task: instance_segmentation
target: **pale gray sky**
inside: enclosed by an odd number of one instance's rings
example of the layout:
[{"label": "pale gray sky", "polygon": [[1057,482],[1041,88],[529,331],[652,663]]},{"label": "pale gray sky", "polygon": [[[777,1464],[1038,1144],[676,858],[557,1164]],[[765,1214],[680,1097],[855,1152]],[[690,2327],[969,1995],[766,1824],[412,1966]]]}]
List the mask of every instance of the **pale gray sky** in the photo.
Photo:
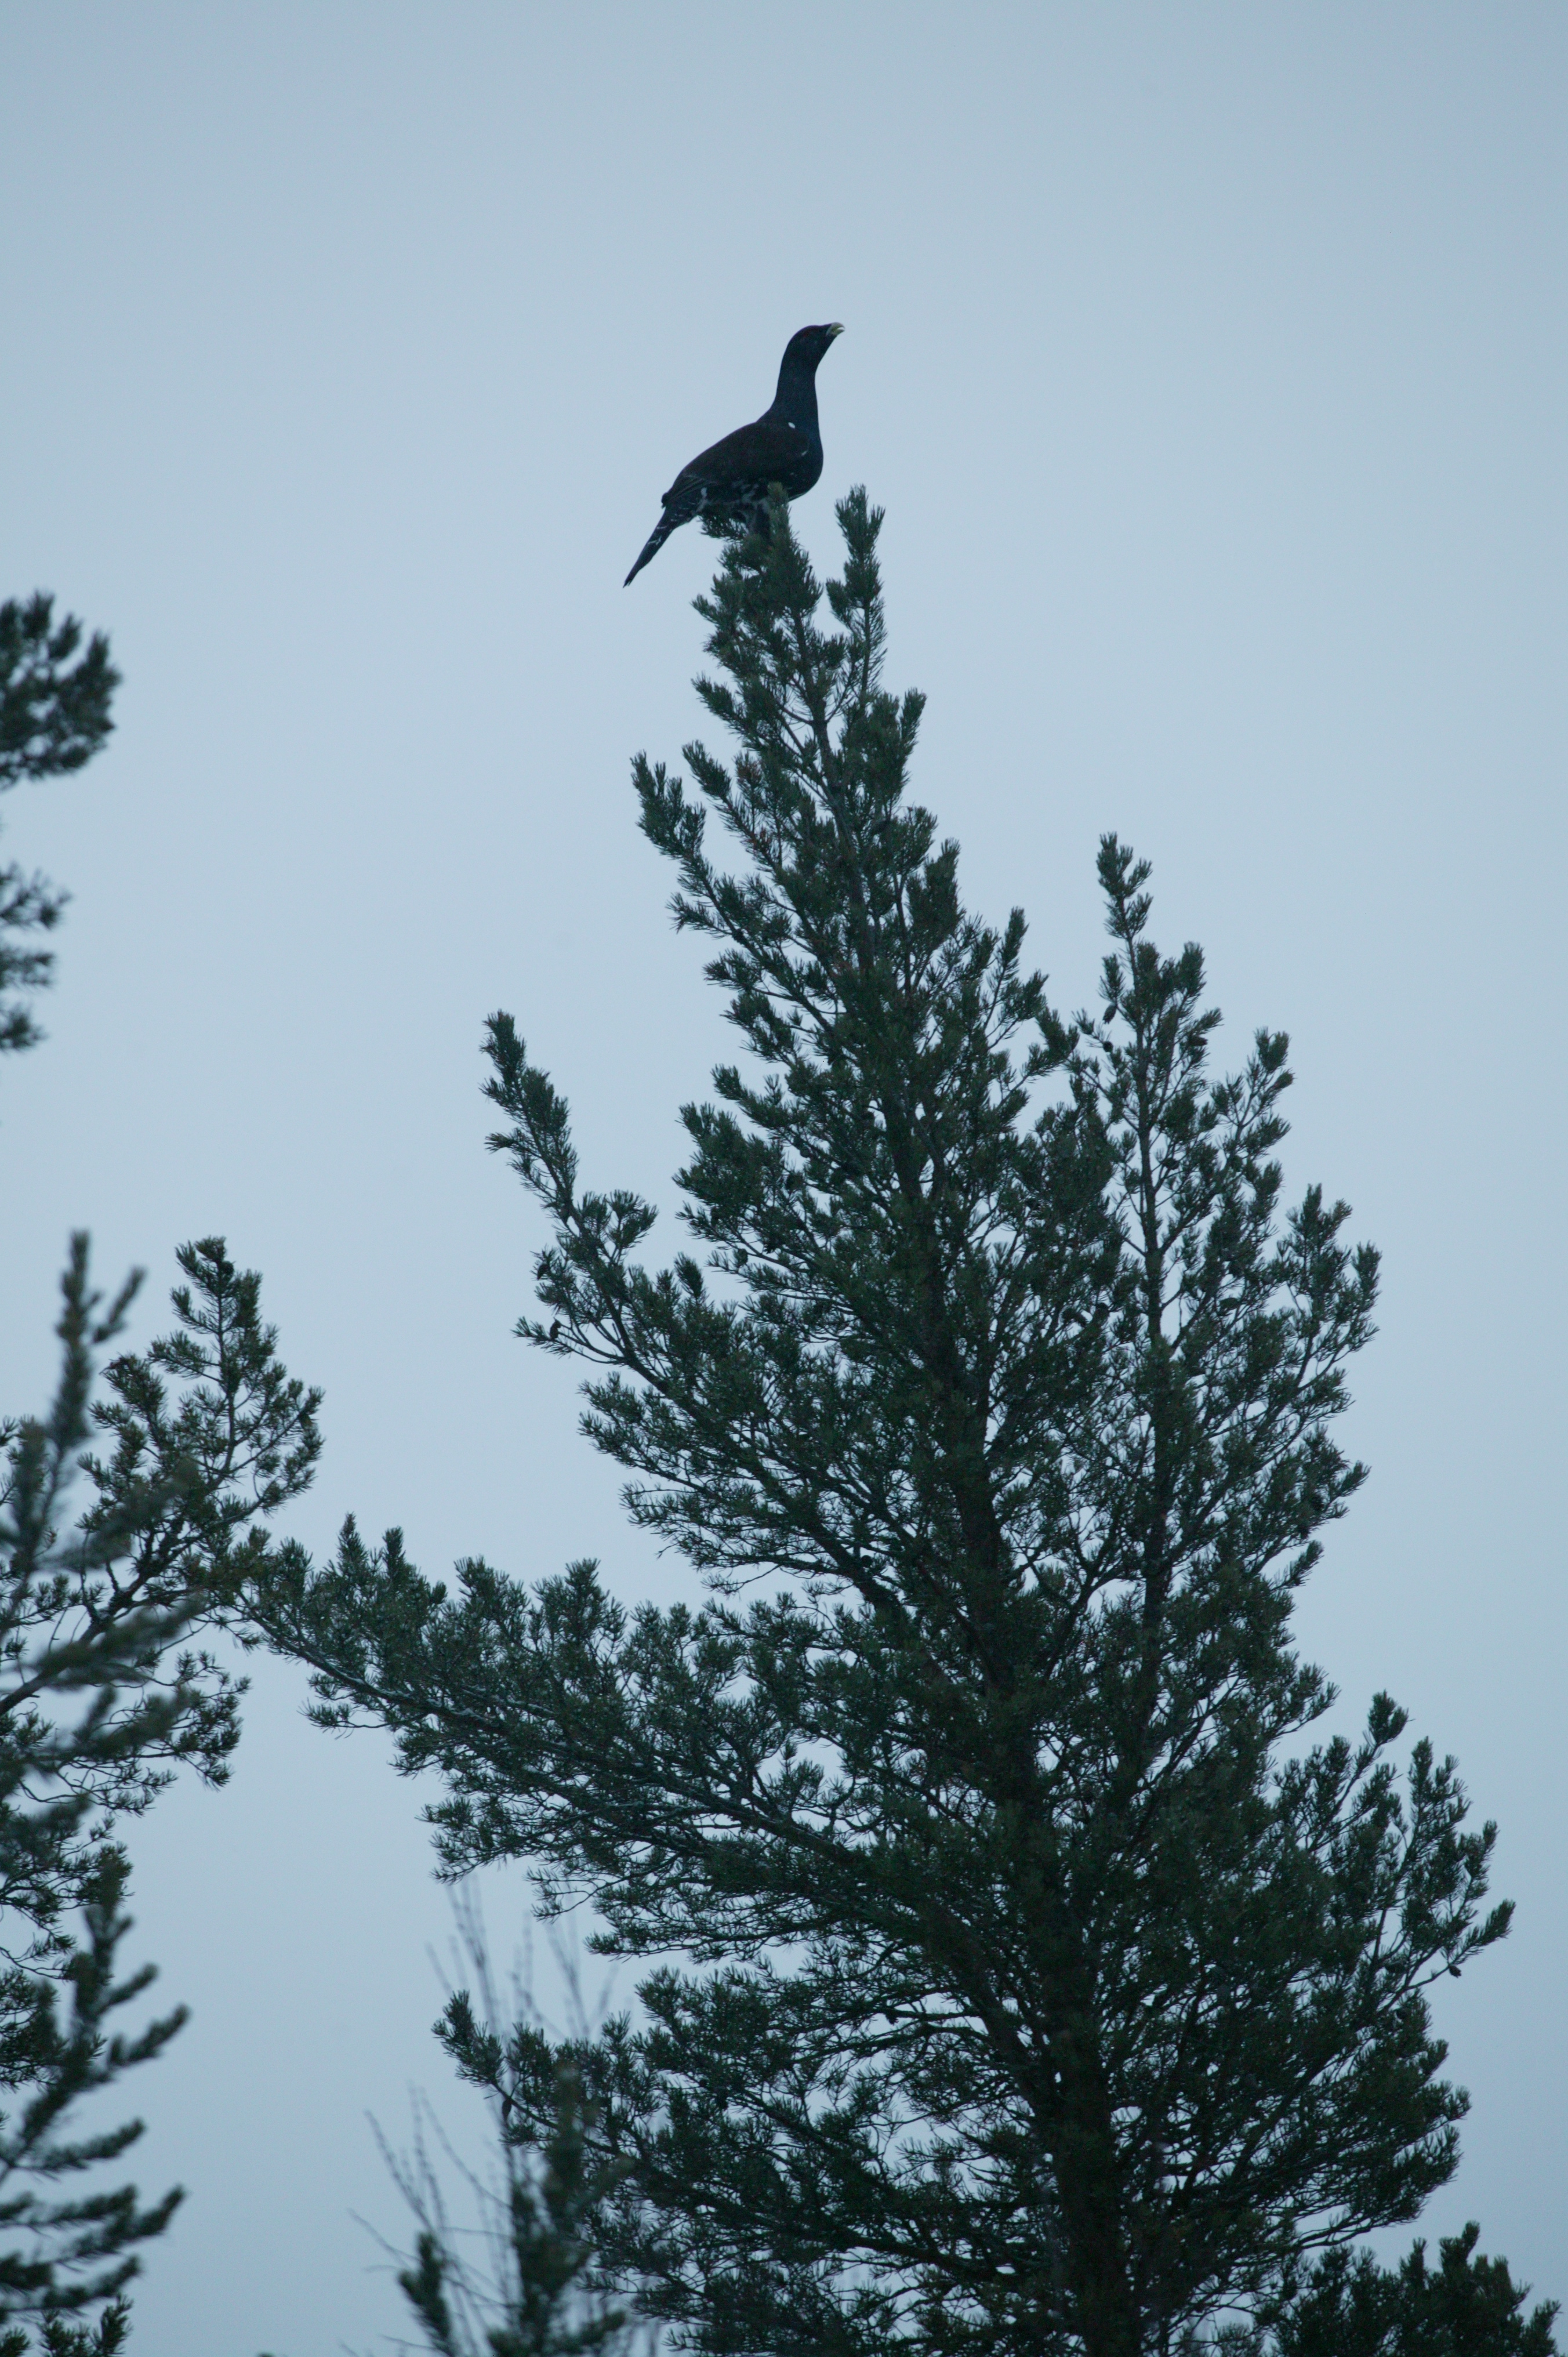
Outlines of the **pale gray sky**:
[{"label": "pale gray sky", "polygon": [[[1541,2292],[1568,2297],[1563,1688],[1563,461],[1568,15],[1558,5],[1069,6],[139,5],[12,0],[0,16],[0,595],[45,586],[112,637],[125,679],[113,749],[83,777],[8,797],[5,847],[73,889],[45,1046],[2,1078],[4,1405],[40,1400],[66,1230],[90,1225],[103,1275],[149,1263],[148,1333],[181,1238],[220,1228],[264,1280],[290,1366],[327,1387],[325,1467],[295,1527],[325,1546],[344,1512],[403,1525],[427,1568],[475,1551],[530,1577],[591,1552],[629,1592],[679,1579],[622,1526],[612,1473],[576,1439],[571,1380],[509,1339],[541,1230],[483,1141],[479,1025],[504,1004],[572,1097],[586,1168],[670,1202],[676,1113],[721,1048],[716,1005],[663,912],[670,879],[635,830],[627,761],[692,735],[708,543],[682,533],[628,592],[620,583],[680,463],[767,402],[785,338],[806,319],[846,321],[820,380],[827,470],[797,522],[831,562],[833,498],[859,479],[886,505],[892,679],[930,695],[917,789],[963,845],[968,895],[993,915],[1020,899],[1061,1001],[1090,999],[1101,946],[1091,854],[1108,826],[1153,856],[1163,937],[1203,941],[1234,1054],[1263,1020],[1294,1035],[1293,1182],[1320,1176],[1387,1254],[1381,1336],[1359,1366],[1349,1436],[1374,1478],[1329,1546],[1301,1624],[1354,1716],[1386,1684],[1502,1824],[1497,1887],[1520,1902],[1515,1934],[1438,2004],[1473,2109],[1459,2179],[1427,2213],[1433,2235],[1471,2216]],[[351,2210],[405,2233],[363,2115],[402,2135],[413,2083],[456,2126],[465,2107],[427,2034],[447,1924],[410,1792],[371,1741],[328,1743],[298,1719],[299,1682],[263,1664],[231,1789],[176,1792],[137,1835],[137,1939],[196,2018],[136,2092],[151,2123],[138,2173],[192,2193],[140,2293],[136,2344],[168,2357],[314,2357],[395,2327],[401,2307]],[[516,1881],[489,1899],[504,1944],[522,1916]]]}]

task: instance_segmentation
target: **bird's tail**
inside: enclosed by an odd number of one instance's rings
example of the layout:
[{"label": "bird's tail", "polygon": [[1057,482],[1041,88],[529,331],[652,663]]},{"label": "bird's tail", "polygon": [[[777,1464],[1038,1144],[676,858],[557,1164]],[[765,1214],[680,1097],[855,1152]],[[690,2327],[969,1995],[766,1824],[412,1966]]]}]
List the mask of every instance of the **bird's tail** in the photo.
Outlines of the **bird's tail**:
[{"label": "bird's tail", "polygon": [[667,508],[639,554],[623,585],[627,587],[642,568],[646,566],[679,524],[688,520],[686,514]]}]

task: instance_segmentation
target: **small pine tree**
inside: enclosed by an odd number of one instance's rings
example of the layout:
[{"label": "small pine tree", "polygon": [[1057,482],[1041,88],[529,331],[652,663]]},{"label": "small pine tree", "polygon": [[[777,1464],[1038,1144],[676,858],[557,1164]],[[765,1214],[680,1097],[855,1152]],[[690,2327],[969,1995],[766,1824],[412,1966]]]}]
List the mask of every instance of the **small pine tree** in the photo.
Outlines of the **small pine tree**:
[{"label": "small pine tree", "polygon": [[[499,2186],[464,2170],[488,2225],[488,2266],[469,2259],[453,2225],[418,2112],[413,2158],[388,2157],[392,2171],[420,2227],[413,2264],[400,2270],[399,2281],[435,2357],[629,2357],[644,2335],[628,2309],[607,2292],[597,2248],[605,2205],[626,2170],[598,2149],[598,2115],[570,2057],[554,2053],[525,1993],[520,2018],[504,2032],[481,1929],[475,1916],[463,1921],[464,1941],[484,2006],[481,2013],[467,1990],[454,1993],[436,2031],[464,2081],[481,2093],[490,2114],[500,2164]],[[523,2086],[547,2087],[542,2110],[518,2099]]]},{"label": "small pine tree", "polygon": [[721,675],[698,691],[738,748],[730,764],[693,744],[688,768],[741,863],[729,873],[709,848],[704,811],[662,767],[635,765],[644,830],[678,869],[677,923],[705,937],[746,1058],[715,1073],[715,1102],[686,1108],[685,1216],[698,1249],[647,1268],[650,1205],[582,1184],[564,1102],[502,1015],[489,1041],[502,1150],[551,1224],[528,1340],[588,1367],[586,1433],[627,1471],[633,1521],[689,1557],[711,1589],[703,1609],[622,1608],[585,1563],[530,1590],[469,1559],[453,1592],[349,1526],[329,1565],[283,1549],[253,1598],[260,1625],[317,1672],[322,1718],[390,1727],[404,1770],[446,1780],[433,1819],[446,1868],[526,1858],[551,1908],[592,1900],[610,1953],[658,1959],[630,2020],[557,2051],[518,2046],[509,2091],[519,2117],[543,2139],[563,2057],[581,2076],[604,2159],[627,2166],[599,2217],[604,2258],[688,2344],[711,2352],[865,2357],[900,2344],[931,2357],[1162,2357],[1232,2307],[1259,2310],[1304,2257],[1415,2213],[1454,2170],[1465,2094],[1445,2080],[1424,1992],[1503,1935],[1509,1909],[1483,1910],[1494,1830],[1471,1830],[1455,1768],[1422,1740],[1398,1769],[1403,1712],[1380,1695],[1359,1739],[1314,1737],[1333,1690],[1291,1647],[1292,1602],[1363,1476],[1334,1439],[1349,1361],[1371,1335],[1377,1259],[1317,1187],[1286,1210],[1278,1159],[1287,1042],[1262,1030],[1233,1077],[1210,1069],[1215,1013],[1197,947],[1164,955],[1151,935],[1146,866],[1110,836],[1099,860],[1112,942],[1098,1012],[1063,1017],[1025,964],[1022,915],[993,931],[963,909],[954,848],[905,794],[921,700],[885,691],[876,514],[858,491],[839,508],[848,561],[823,593],[779,509],[769,538],[730,546],[703,611]]},{"label": "small pine tree", "polygon": [[[176,1329],[142,1354],[118,1354],[97,1384],[98,1354],[121,1333],[138,1275],[106,1307],[89,1284],[87,1237],[74,1237],[63,1285],[61,1379],[47,1415],[0,1423],[0,2357],[113,2357],[130,2330],[125,2287],[139,2270],[138,2245],[162,2232],[182,2195],[177,2190],[145,2208],[133,2185],[59,2198],[59,2188],[118,2158],[142,2133],[139,2120],[86,2136],[68,2126],[75,2104],[158,2053],[186,2018],[182,2007],[130,2036],[113,2022],[156,1977],[151,1965],[117,1979],[129,1866],[115,1828],[145,1810],[184,1761],[214,1784],[226,1778],[243,1685],[191,1638],[225,1617],[267,1558],[266,1520],[309,1483],[319,1448],[317,1394],[288,1377],[260,1314],[258,1276],[236,1269],[217,1237],[181,1249]],[[82,647],[82,626],[44,594],[0,605],[0,788],[79,770],[107,740],[117,676],[102,633]],[[52,959],[38,939],[57,922],[65,897],[12,866],[0,871],[0,1050],[28,1048],[40,1037],[24,996],[48,981]],[[91,1496],[73,1527],[61,1535],[71,1492],[84,1483]]]},{"label": "small pine tree", "polygon": [[[113,726],[111,707],[119,675],[111,663],[107,639],[95,632],[82,651],[82,625],[72,616],[55,623],[52,598],[41,591],[27,600],[0,603],[0,792],[24,779],[38,779],[70,772],[84,765],[105,742]],[[0,1051],[31,1046],[40,1037],[24,996],[48,983],[53,957],[39,938],[56,926],[66,897],[39,876],[27,877],[15,863],[0,867]]]},{"label": "small pine tree", "polygon": [[[182,2007],[131,2037],[113,2033],[112,2016],[144,1994],[156,1975],[150,1964],[116,1981],[116,1953],[131,1924],[121,1905],[129,1869],[123,1851],[102,1843],[78,1889],[86,1936],[66,1951],[51,1975],[8,1970],[0,1981],[0,2091],[23,2099],[13,2117],[0,2119],[0,2233],[11,2239],[0,2252],[0,2319],[40,2319],[48,2354],[117,2347],[129,2319],[124,2291],[138,2269],[137,2246],[163,2232],[182,2197],[177,2188],[145,2208],[133,2184],[59,2200],[50,2190],[118,2158],[143,2131],[138,2120],[88,2136],[66,2133],[67,2115],[81,2098],[111,2084],[126,2070],[155,2057],[185,2023]],[[26,2324],[13,2323],[0,2332],[0,2357],[20,2357],[29,2345]]]},{"label": "small pine tree", "polygon": [[1525,2316],[1528,2287],[1514,2285],[1507,2262],[1477,2254],[1480,2229],[1472,2222],[1461,2235],[1442,2240],[1437,2269],[1429,2268],[1422,2241],[1398,2267],[1383,2269],[1368,2254],[1332,2250],[1318,2262],[1305,2287],[1283,2300],[1269,2329],[1231,2339],[1232,2357],[1557,2357],[1552,2329],[1558,2304],[1543,2302]]},{"label": "small pine tree", "polygon": [[465,1992],[453,1999],[439,2031],[464,2077],[493,2100],[502,2168],[501,2191],[482,2188],[493,2210],[489,2268],[483,2271],[461,2255],[433,2172],[400,2171],[399,2182],[421,2222],[414,2264],[400,2271],[399,2282],[435,2357],[610,2357],[633,2346],[638,2331],[628,2309],[606,2292],[597,2244],[607,2200],[625,2170],[596,2148],[596,2110],[585,2094],[580,2072],[568,2056],[551,2057],[549,2093],[541,2114],[520,2109],[511,2083],[528,2068],[519,2050],[532,2033],[520,2026],[507,2042],[476,2019]]},{"label": "small pine tree", "polygon": [[[124,2290],[139,2267],[137,2245],[164,2230],[179,2193],[144,2208],[133,2186],[60,2200],[54,2189],[117,2157],[142,2133],[139,2121],[84,2138],[67,2132],[71,2106],[159,2051],[186,2018],[180,2007],[134,2037],[114,2032],[112,2018],[151,1984],[152,1966],[117,1979],[128,1864],[113,1829],[146,1809],[183,1761],[215,1784],[227,1776],[242,1684],[190,1638],[224,1616],[267,1557],[266,1520],[307,1485],[319,1448],[316,1394],[287,1376],[260,1312],[258,1278],[235,1268],[218,1238],[183,1248],[175,1330],[143,1352],[116,1355],[97,1384],[97,1355],[120,1333],[135,1280],[106,1307],[90,1287],[86,1238],[76,1237],[63,1286],[61,1377],[48,1414],[0,1427],[0,2357],[16,2357],[36,2320],[49,2357],[84,2357],[115,2349],[127,2326]],[[69,1531],[63,1518],[79,1484],[87,1501]]]}]

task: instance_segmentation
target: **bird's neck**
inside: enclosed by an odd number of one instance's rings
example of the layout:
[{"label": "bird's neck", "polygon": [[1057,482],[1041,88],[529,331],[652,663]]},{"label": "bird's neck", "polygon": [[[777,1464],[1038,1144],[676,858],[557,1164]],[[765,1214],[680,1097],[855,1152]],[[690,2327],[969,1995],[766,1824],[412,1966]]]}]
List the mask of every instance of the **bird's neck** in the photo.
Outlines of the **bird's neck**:
[{"label": "bird's neck", "polygon": [[772,410],[774,414],[802,429],[814,437],[818,436],[819,428],[814,367],[787,361],[781,368]]}]

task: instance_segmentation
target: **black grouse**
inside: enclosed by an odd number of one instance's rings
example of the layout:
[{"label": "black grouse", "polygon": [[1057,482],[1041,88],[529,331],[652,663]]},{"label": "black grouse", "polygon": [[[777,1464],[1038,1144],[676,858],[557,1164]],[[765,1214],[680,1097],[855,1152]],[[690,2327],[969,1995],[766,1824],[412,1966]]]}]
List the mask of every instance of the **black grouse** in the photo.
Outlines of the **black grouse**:
[{"label": "black grouse", "polygon": [[769,488],[777,483],[790,501],[811,490],[822,473],[823,455],[819,427],[815,382],[816,368],[843,325],[833,323],[803,328],[791,338],[783,354],[774,402],[760,417],[724,437],[686,465],[662,497],[663,513],[626,578],[626,587],[649,562],[674,530],[696,516],[718,516],[740,530],[766,530]]}]

